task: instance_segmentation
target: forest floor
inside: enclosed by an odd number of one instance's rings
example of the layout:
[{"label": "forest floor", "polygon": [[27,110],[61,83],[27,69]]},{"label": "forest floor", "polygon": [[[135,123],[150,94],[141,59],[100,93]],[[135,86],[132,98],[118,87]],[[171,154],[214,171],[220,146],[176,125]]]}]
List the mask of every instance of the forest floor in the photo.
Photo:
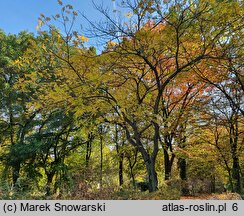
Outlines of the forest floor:
[{"label": "forest floor", "polygon": [[242,198],[239,194],[235,193],[224,193],[220,194],[201,194],[194,196],[183,196],[179,199],[182,200],[242,200]]}]

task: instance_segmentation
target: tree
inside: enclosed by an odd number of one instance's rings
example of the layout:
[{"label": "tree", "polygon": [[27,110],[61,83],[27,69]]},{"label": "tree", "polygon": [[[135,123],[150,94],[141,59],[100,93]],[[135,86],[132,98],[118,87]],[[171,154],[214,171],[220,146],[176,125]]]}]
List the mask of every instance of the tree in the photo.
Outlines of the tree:
[{"label": "tree", "polygon": [[[60,0],[61,13],[51,18],[41,15],[39,22],[40,26],[45,23],[49,27],[48,31],[39,31],[39,36],[2,36],[1,47],[3,55],[0,56],[1,70],[1,113],[0,117],[2,150],[2,161],[5,161],[5,167],[11,167],[13,172],[11,176],[15,186],[23,177],[42,180],[46,184],[45,193],[50,195],[64,188],[70,183],[68,187],[78,191],[82,188],[94,187],[98,183],[103,192],[119,179],[119,186],[125,185],[128,176],[136,186],[136,178],[141,174],[146,175],[150,193],[156,191],[161,182],[166,182],[169,186],[175,179],[175,161],[178,161],[179,174],[176,178],[180,178],[182,193],[187,193],[189,182],[195,179],[211,182],[211,193],[216,190],[216,181],[223,178],[221,165],[225,168],[232,191],[241,192],[243,153],[243,111],[242,55],[241,44],[242,32],[241,27],[242,11],[240,1],[177,1],[173,2],[153,0],[149,1],[140,0],[132,1],[121,1],[121,5],[127,13],[125,17],[115,17],[101,7],[95,6],[105,16],[105,22],[95,23],[90,22],[94,36],[104,38],[106,45],[99,55],[93,47],[86,47],[87,38],[72,29],[77,16],[71,5],[63,5]],[[60,21],[63,26],[62,30],[57,29],[50,21]],[[9,42],[11,54],[4,52]],[[163,170],[164,176],[159,177],[159,170]],[[71,182],[78,185],[71,187]],[[18,43],[23,40],[23,45]]]},{"label": "tree", "polygon": [[[212,103],[213,108],[211,114],[210,113],[211,118],[215,119],[217,125],[215,137],[215,144],[217,149],[223,154],[222,159],[225,161],[226,169],[228,170],[231,189],[234,192],[241,192],[241,174],[239,158],[243,152],[243,123],[242,118],[240,114],[237,109],[233,108],[232,103],[226,98],[222,92],[217,92],[216,94],[212,94],[216,97],[212,99]],[[224,130],[225,138],[229,142],[223,141],[227,146],[220,147],[219,138],[221,134],[220,129]],[[233,99],[235,98],[231,91],[229,93]],[[232,166],[230,164],[230,157],[232,161]],[[229,151],[230,155],[226,153]],[[229,159],[227,160],[228,156],[229,155]],[[223,149],[225,152],[223,153]]]},{"label": "tree", "polygon": [[[41,36],[36,38],[29,38],[28,43],[33,47],[25,50],[20,59],[16,59],[16,65],[24,71],[22,76],[16,78],[16,84],[18,91],[22,92],[21,98],[24,94],[27,100],[23,102],[25,111],[30,117],[26,119],[19,119],[20,124],[24,124],[22,133],[19,140],[17,135],[16,145],[12,145],[10,152],[5,156],[10,166],[15,166],[17,171],[14,171],[13,180],[15,184],[19,176],[21,165],[31,161],[30,166],[34,165],[39,168],[43,168],[47,178],[46,191],[48,196],[58,189],[58,185],[65,177],[66,168],[65,159],[73,150],[84,144],[89,145],[93,137],[88,134],[79,134],[79,130],[89,125],[76,124],[74,118],[74,114],[71,110],[67,109],[67,101],[60,101],[59,97],[63,92],[58,84],[65,82],[65,78],[60,75],[61,65],[59,59],[51,52],[47,54],[46,49],[53,51],[59,48],[63,50],[63,43],[54,41],[59,38],[57,32],[52,32],[52,39],[48,33],[43,32]],[[87,117],[84,115],[79,117],[80,121],[86,121]],[[20,151],[24,155],[17,156]],[[54,177],[56,180],[53,186]],[[48,41],[50,43],[44,43]]]},{"label": "tree", "polygon": [[[38,112],[37,110],[30,111],[27,104],[31,102],[32,98],[33,92],[22,92],[18,87],[18,81],[23,77],[26,72],[23,68],[18,68],[18,64],[19,58],[30,46],[30,41],[34,36],[25,32],[22,32],[18,35],[6,35],[1,30],[0,35],[1,39],[0,48],[1,49],[0,64],[1,69],[0,71],[1,91],[0,95],[1,101],[1,108],[0,112],[1,116],[1,123],[3,127],[3,131],[1,131],[1,135],[3,139],[2,148],[4,148],[5,153],[10,155],[1,157],[6,161],[5,162],[8,166],[12,167],[12,182],[14,186],[15,186],[19,176],[21,165],[23,161],[23,155],[19,155],[14,149],[18,148],[24,144],[26,138],[34,125],[34,119]],[[6,156],[9,160],[6,160]]]},{"label": "tree", "polygon": [[[165,179],[169,179],[174,158],[172,145],[173,139],[172,134],[167,132],[161,133],[160,128],[162,124],[166,129],[169,116],[165,115],[167,112],[166,105],[169,104],[169,100],[166,96],[171,84],[180,78],[180,74],[190,73],[194,67],[204,63],[208,60],[218,58],[222,56],[218,51],[218,41],[230,30],[226,30],[225,24],[226,20],[221,25],[217,24],[217,20],[224,14],[218,12],[217,8],[221,5],[227,8],[229,4],[216,2],[206,3],[195,1],[195,3],[179,1],[174,4],[168,4],[168,10],[157,1],[140,1],[132,3],[129,1],[123,1],[123,6],[129,9],[131,15],[127,23],[119,23],[112,19],[108,12],[100,7],[96,7],[107,19],[105,25],[92,23],[92,25],[98,33],[95,35],[103,37],[110,38],[107,49],[102,55],[107,59],[103,71],[107,72],[109,79],[107,82],[107,88],[103,88],[102,95],[108,103],[112,104],[112,107],[119,117],[119,122],[126,132],[128,141],[137,148],[143,156],[148,172],[150,191],[155,191],[158,183],[157,176],[155,169],[155,163],[159,148],[159,143],[162,142],[164,151],[165,171]],[[146,143],[151,144],[152,148],[149,152]],[[216,29],[209,34],[206,29]],[[126,103],[126,101],[133,101],[133,104]],[[210,22],[208,18],[214,16]],[[228,14],[234,13],[234,11],[229,11]],[[111,62],[108,66],[108,58]],[[103,75],[103,83],[106,81]],[[148,133],[153,135],[148,137]],[[163,121],[159,123],[160,118]]]}]

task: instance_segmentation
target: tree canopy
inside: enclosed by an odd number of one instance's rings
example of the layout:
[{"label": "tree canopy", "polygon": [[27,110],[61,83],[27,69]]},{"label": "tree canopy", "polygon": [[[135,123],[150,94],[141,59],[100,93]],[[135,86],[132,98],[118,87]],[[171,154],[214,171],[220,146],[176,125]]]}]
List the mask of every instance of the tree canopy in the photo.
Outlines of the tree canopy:
[{"label": "tree canopy", "polygon": [[[13,35],[0,32],[0,153],[0,163],[2,191],[11,192],[8,198],[15,196],[21,191],[29,196],[59,196],[64,199],[74,197],[86,199],[102,198],[117,199],[139,198],[130,192],[140,190],[158,193],[161,199],[178,199],[180,195],[192,195],[200,193],[218,193],[229,191],[243,194],[244,187],[243,86],[243,3],[239,1],[219,1],[215,0],[201,1],[180,0],[174,1],[144,0],[120,1],[120,8],[124,15],[112,14],[101,6],[94,5],[105,19],[99,22],[91,22],[84,15],[82,19],[90,24],[90,29],[85,35],[72,29],[75,22],[79,22],[78,12],[70,5],[65,5],[60,1],[61,12],[53,17],[39,16],[38,36],[25,32]],[[105,43],[103,49],[100,53],[93,47],[86,45],[90,37],[97,37]],[[54,26],[57,22],[62,24],[61,30]],[[128,194],[120,195],[124,189]],[[42,26],[49,27],[42,31]]]}]

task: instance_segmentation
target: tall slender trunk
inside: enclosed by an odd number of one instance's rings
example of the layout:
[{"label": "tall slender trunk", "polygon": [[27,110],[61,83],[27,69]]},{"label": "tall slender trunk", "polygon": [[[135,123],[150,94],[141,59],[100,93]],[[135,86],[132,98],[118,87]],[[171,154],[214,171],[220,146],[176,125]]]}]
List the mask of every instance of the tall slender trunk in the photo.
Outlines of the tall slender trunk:
[{"label": "tall slender trunk", "polygon": [[[122,186],[124,182],[123,173],[123,166],[124,154],[125,153],[121,152],[120,144],[119,146],[118,132],[119,134],[118,130],[118,126],[116,123],[115,128],[115,141],[116,149],[119,160],[119,173],[118,171],[119,177],[119,186]],[[123,142],[122,145],[123,147]]]},{"label": "tall slender trunk", "polygon": [[236,156],[233,157],[232,172],[233,186],[234,192],[240,193],[241,191],[241,182],[240,171],[239,158]]},{"label": "tall slender trunk", "polygon": [[86,160],[85,158],[86,163],[86,167],[90,166],[89,165],[89,162],[91,154],[91,146],[90,142],[87,142],[86,147]]},{"label": "tall slender trunk", "polygon": [[100,135],[100,188],[104,187],[103,186],[103,137],[104,136]]},{"label": "tall slender trunk", "polygon": [[120,155],[119,164],[119,186],[122,186],[124,182],[123,173],[123,158],[124,158],[123,154]]},{"label": "tall slender trunk", "polygon": [[130,179],[131,177],[133,187],[136,188],[136,184],[135,177],[133,170],[133,167],[130,166]]},{"label": "tall slender trunk", "polygon": [[137,162],[137,160],[138,150],[136,149],[134,160],[133,163],[130,156],[127,156],[128,161],[129,163],[130,173],[130,177],[132,181],[133,186],[134,188],[136,187],[135,176],[133,170],[133,169],[135,166]]},{"label": "tall slender trunk", "polygon": [[211,189],[210,187],[211,193],[215,193],[216,191],[216,180],[215,173],[213,173],[211,177]]},{"label": "tall slender trunk", "polygon": [[[15,145],[14,134],[15,133],[14,126],[13,109],[11,103],[9,103],[9,120],[10,126],[9,124],[10,132],[10,137],[11,147],[13,147],[13,149]],[[19,177],[20,169],[20,161],[19,163],[18,158],[13,158],[16,160],[12,166],[12,182],[14,187],[18,186],[16,184]]]},{"label": "tall slender trunk", "polygon": [[91,155],[92,149],[92,133],[89,133],[88,138],[88,140],[86,144],[86,159],[85,157],[86,163],[86,168],[88,168]]},{"label": "tall slender trunk", "polygon": [[234,186],[232,176],[232,170],[229,168],[227,168],[228,173],[228,177],[230,186],[232,192],[234,192]]},{"label": "tall slender trunk", "polygon": [[[232,171],[233,189],[234,189],[233,192],[241,193],[241,183],[240,166],[238,154],[238,122],[236,118],[236,116],[235,115],[235,119],[233,115],[234,120],[232,118],[231,120],[230,131],[230,142],[232,154]],[[233,120],[234,122],[233,124]]]}]

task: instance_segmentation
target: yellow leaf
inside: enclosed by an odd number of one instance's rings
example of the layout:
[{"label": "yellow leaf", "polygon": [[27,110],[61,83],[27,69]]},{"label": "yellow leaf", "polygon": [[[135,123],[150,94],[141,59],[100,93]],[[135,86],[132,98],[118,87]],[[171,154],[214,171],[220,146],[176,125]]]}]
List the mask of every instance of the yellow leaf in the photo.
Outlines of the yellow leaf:
[{"label": "yellow leaf", "polygon": [[83,36],[77,36],[77,39],[83,42],[84,44],[84,42],[88,42],[88,38],[87,38],[82,35]]}]

